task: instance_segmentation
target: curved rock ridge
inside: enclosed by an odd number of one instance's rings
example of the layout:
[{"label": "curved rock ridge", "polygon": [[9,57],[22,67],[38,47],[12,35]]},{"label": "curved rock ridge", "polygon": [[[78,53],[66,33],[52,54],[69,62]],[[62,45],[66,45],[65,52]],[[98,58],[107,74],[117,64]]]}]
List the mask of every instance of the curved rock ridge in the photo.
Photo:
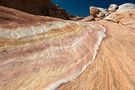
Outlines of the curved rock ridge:
[{"label": "curved rock ridge", "polygon": [[[121,11],[117,11],[112,13],[108,16],[108,20],[103,19],[98,21],[94,21],[102,25],[107,29],[106,33],[106,37],[104,41],[103,41],[99,51],[93,63],[91,63],[88,67],[79,77],[74,80],[60,86],[58,90],[135,90],[135,10],[129,6],[129,9],[128,9]],[[84,21],[81,20],[82,24]],[[123,6],[126,5],[125,3]]]},{"label": "curved rock ridge", "polygon": [[120,11],[131,10],[135,9],[135,4],[131,3],[127,3],[120,5],[117,11]]},{"label": "curved rock ridge", "polygon": [[12,9],[7,8],[0,6],[0,90],[52,90],[57,88],[61,84],[72,80],[79,76],[87,67],[89,64],[93,63],[102,40],[105,36],[105,28],[97,23],[92,22],[88,23],[75,22],[71,21],[67,21],[59,19],[47,17],[36,16],[32,15]]},{"label": "curved rock ridge", "polygon": [[36,16],[26,13],[16,10],[10,8],[6,8],[2,6],[0,6],[0,27],[3,28],[1,27],[6,28],[13,28],[22,27],[26,26],[24,27],[32,25],[38,26],[42,24],[48,23],[49,20],[49,22],[54,21],[62,21],[61,19],[46,17],[40,16]]},{"label": "curved rock ridge", "polygon": [[65,10],[61,8],[56,5],[50,0],[0,0],[0,5],[5,6],[7,7],[16,9],[22,11],[33,14],[37,15],[50,16],[64,19],[68,19],[70,18],[69,14],[65,12]]}]

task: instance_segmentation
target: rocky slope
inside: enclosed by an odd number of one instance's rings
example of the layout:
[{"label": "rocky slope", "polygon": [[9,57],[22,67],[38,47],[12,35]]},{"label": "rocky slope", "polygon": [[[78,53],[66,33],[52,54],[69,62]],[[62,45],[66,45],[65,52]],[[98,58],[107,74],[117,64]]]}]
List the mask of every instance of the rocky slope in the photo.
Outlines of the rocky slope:
[{"label": "rocky slope", "polygon": [[134,90],[135,88],[135,46],[135,29],[119,24],[112,22],[103,20],[98,22],[99,23],[107,28],[107,31],[105,40],[103,41],[99,51],[96,58],[93,63],[91,63],[87,69],[76,79],[72,81],[62,85],[58,90]]},{"label": "rocky slope", "polygon": [[135,34],[134,21],[135,15],[134,9],[130,9],[122,11],[116,11],[109,15],[107,19],[103,19],[98,21],[90,22],[80,21],[76,22],[72,21],[68,21],[49,17],[37,16],[0,6],[0,68],[0,90],[48,90],[53,90],[57,88],[59,90],[134,90],[135,88]]},{"label": "rocky slope", "polygon": [[36,16],[0,6],[0,63],[0,90],[23,90],[21,89],[30,90],[40,90],[44,89],[47,90],[51,90],[57,88],[61,84],[69,81],[75,78],[81,74],[89,64],[93,62],[97,52],[99,46],[102,40],[105,36],[104,31],[105,33],[105,29],[100,25],[96,23],[84,23],[82,24],[78,22],[66,21],[59,19],[47,17]]},{"label": "rocky slope", "polygon": [[[104,19],[96,21],[94,21],[102,25],[107,29],[106,36],[105,40],[103,41],[97,56],[92,64],[90,64],[88,68],[76,79],[72,81],[62,85],[58,90],[135,90],[135,9],[135,5],[131,4],[129,5],[128,3],[120,6],[120,7],[117,11],[112,13]],[[91,19],[87,18],[82,21],[81,19],[81,22],[87,21]]]},{"label": "rocky slope", "polygon": [[104,18],[106,20],[110,21],[121,24],[125,26],[127,26],[135,29],[135,12],[134,14],[135,10],[135,9],[131,10],[130,9],[128,10],[119,11],[119,10],[115,12]]},{"label": "rocky slope", "polygon": [[16,9],[29,13],[37,15],[40,15],[54,17],[68,20],[72,19],[75,20],[82,19],[79,17],[77,17],[69,14],[62,8],[57,5],[56,5],[50,0],[0,0],[0,5]]}]

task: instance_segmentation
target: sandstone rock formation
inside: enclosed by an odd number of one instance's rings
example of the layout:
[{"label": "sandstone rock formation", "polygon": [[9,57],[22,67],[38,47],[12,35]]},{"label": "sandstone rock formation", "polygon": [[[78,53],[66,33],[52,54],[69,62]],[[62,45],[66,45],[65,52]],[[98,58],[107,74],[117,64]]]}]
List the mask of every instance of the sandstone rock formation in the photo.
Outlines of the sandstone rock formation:
[{"label": "sandstone rock formation", "polygon": [[95,16],[94,18],[91,14],[90,16],[88,16],[83,19],[79,20],[81,22],[87,22],[94,21],[95,20]]},{"label": "sandstone rock formation", "polygon": [[[135,27],[135,13],[134,9],[130,10],[129,9],[121,12],[115,12],[109,15],[113,16],[110,19],[112,20],[107,20],[103,19],[99,21],[95,21],[98,23],[102,25],[107,29],[106,36],[105,40],[103,41],[96,58],[95,57],[95,61],[89,65],[87,69],[76,79],[72,81],[62,85],[58,90],[135,90]],[[116,18],[118,19],[120,23],[113,22],[111,21],[116,19]]]},{"label": "sandstone rock formation", "polygon": [[120,5],[118,10],[117,11],[112,13],[108,16],[103,19],[115,22],[120,23],[126,26],[128,26],[135,29],[135,12],[134,14],[135,10],[135,4],[131,4],[127,3],[126,4]]},{"label": "sandstone rock formation", "polygon": [[117,11],[111,14],[104,19],[107,20],[115,22],[120,23],[124,25],[129,26],[133,28],[135,28],[135,21],[134,23],[135,19],[135,13],[132,12],[135,12],[135,8],[134,10],[127,10],[120,12],[122,11]]},{"label": "sandstone rock formation", "polygon": [[[96,20],[96,21],[99,20],[104,19],[116,22],[119,22],[120,17],[126,14],[128,14],[128,18],[130,14],[130,17],[131,15],[132,17],[131,12],[135,10],[135,4],[130,3],[127,3],[123,4],[119,6],[115,4],[111,4],[109,7],[109,8],[106,9],[98,7],[91,6],[90,9],[90,16],[86,17],[79,21],[86,22]],[[121,13],[122,13],[122,15],[118,15]],[[130,20],[129,21],[130,23]]]},{"label": "sandstone rock formation", "polygon": [[119,8],[118,5],[114,4],[111,4],[108,9],[108,11],[111,12],[109,13],[114,12]]},{"label": "sandstone rock formation", "polygon": [[[49,17],[37,16],[11,9],[0,6],[0,68],[0,90],[53,90],[57,88],[57,90],[135,90],[135,35],[135,13],[134,9],[126,10],[121,12],[117,11],[109,15],[110,18],[92,22],[85,22],[86,20],[76,22],[72,21],[68,21]],[[118,22],[114,21],[117,17]],[[89,16],[87,20],[92,17]]]},{"label": "sandstone rock formation", "polygon": [[99,18],[101,19],[107,16],[109,13],[106,9],[98,7],[90,6],[90,14],[94,19]]},{"label": "sandstone rock formation", "polygon": [[118,10],[116,11],[122,11],[125,10],[123,11],[128,10],[131,9],[129,10],[134,9],[135,9],[135,4],[131,3],[126,3],[121,5],[120,5]]},{"label": "sandstone rock formation", "polygon": [[0,90],[52,90],[56,88],[61,84],[72,80],[81,74],[87,67],[87,66],[93,62],[96,56],[97,51],[102,40],[105,36],[104,31],[105,33],[105,29],[100,25],[96,23],[83,23],[70,21],[66,21],[59,19],[47,17],[36,16],[0,6],[0,68]]},{"label": "sandstone rock formation", "polygon": [[107,31],[105,40],[103,41],[98,53],[93,63],[91,63],[85,71],[76,79],[72,81],[62,85],[58,90],[134,90],[135,88],[135,46],[135,29],[133,29],[127,26],[104,20],[99,21],[97,22],[106,27]]},{"label": "sandstone rock formation", "polygon": [[[75,16],[72,15],[72,16],[69,14],[63,9],[57,5],[56,5],[50,0],[0,0],[0,5],[1,5],[12,8],[20,10],[26,12],[37,15],[49,16],[59,18],[68,20],[70,19],[74,19],[77,17]],[[81,19],[80,17],[79,19]]]},{"label": "sandstone rock formation", "polygon": [[94,17],[96,18],[97,17],[97,13],[98,15],[100,11],[97,7],[91,6],[90,9],[90,14]]}]

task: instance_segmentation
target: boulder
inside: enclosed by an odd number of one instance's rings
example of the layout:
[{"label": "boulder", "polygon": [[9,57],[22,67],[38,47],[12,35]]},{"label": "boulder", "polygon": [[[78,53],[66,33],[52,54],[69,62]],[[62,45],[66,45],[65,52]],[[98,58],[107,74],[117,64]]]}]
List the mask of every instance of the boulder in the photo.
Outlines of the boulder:
[{"label": "boulder", "polygon": [[117,4],[111,4],[108,9],[109,12],[111,13],[116,11],[119,7]]},{"label": "boulder", "polygon": [[91,6],[90,9],[90,15],[91,15],[95,18],[101,18],[101,19],[108,15],[108,14],[107,10],[102,8]]},{"label": "boulder", "polygon": [[94,16],[92,17],[97,17],[97,13],[98,15],[100,11],[97,7],[91,6],[90,9],[90,15]]},{"label": "boulder", "polygon": [[107,16],[109,14],[106,9],[97,7],[100,12],[98,13],[100,14],[97,14],[98,17],[102,19],[103,18]]}]

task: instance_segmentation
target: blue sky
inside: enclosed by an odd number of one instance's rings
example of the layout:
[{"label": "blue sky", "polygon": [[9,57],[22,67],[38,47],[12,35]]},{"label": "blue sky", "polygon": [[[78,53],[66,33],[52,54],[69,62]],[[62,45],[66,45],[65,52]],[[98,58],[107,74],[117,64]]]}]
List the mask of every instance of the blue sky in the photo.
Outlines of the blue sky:
[{"label": "blue sky", "polygon": [[89,6],[94,6],[103,7],[103,8],[107,7],[111,4],[114,3],[119,4],[128,3],[126,2],[135,3],[135,0],[52,0],[53,2],[57,4],[63,8],[68,12],[73,15],[84,16],[88,16],[89,14]]}]

